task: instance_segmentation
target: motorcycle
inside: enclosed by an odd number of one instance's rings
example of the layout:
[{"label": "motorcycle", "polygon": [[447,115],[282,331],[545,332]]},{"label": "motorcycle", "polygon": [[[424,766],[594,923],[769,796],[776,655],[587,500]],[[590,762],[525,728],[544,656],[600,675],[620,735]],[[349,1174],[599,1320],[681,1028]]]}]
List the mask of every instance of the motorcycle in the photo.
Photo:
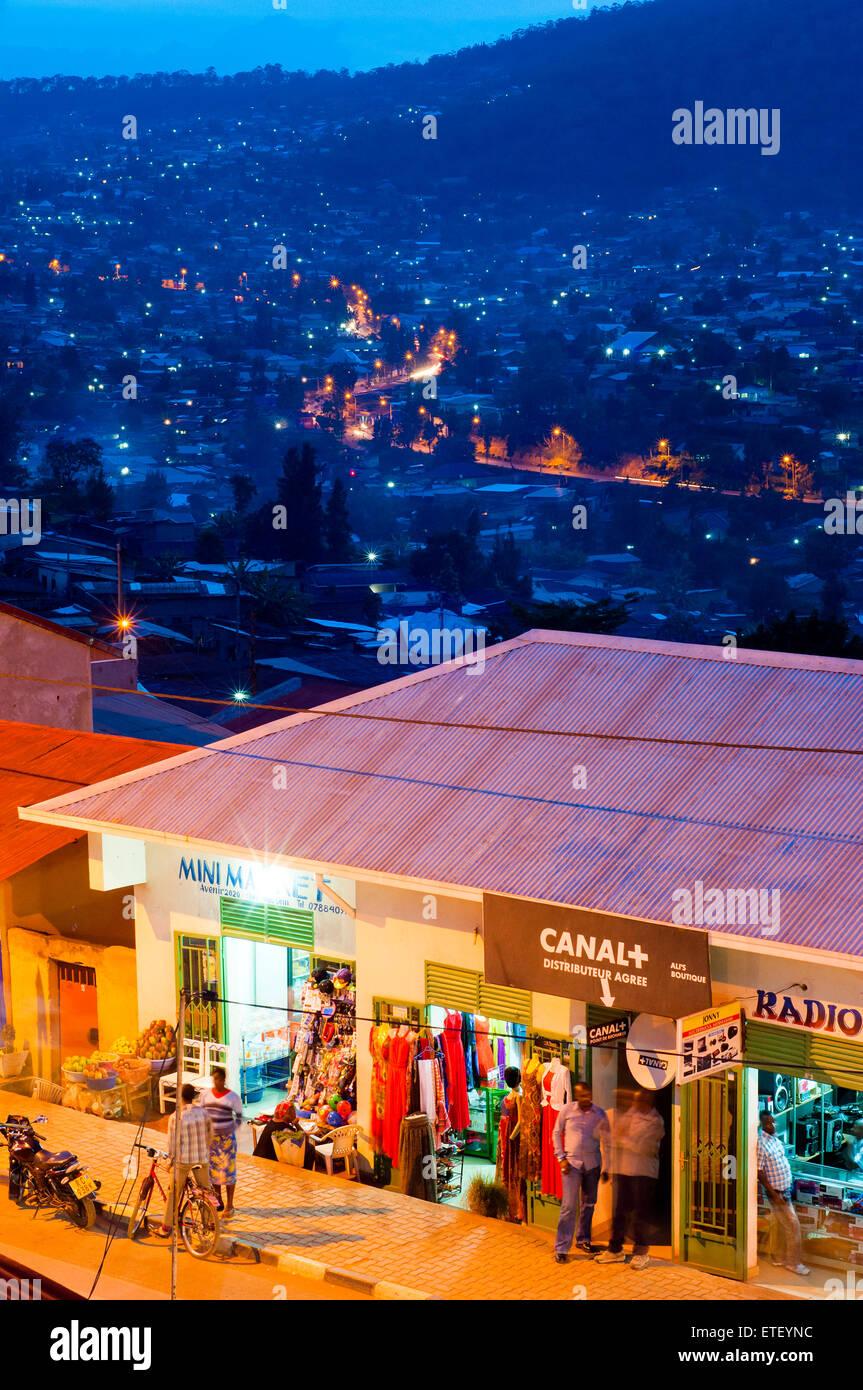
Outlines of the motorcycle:
[{"label": "motorcycle", "polygon": [[[27,1117],[10,1115],[5,1124],[0,1124],[0,1138],[4,1139],[9,1149],[9,1199],[21,1203],[32,1201],[38,1206],[52,1206],[60,1209],[81,1229],[91,1229],[96,1219],[96,1209],[92,1194],[99,1190],[101,1182],[90,1176],[86,1167],[68,1150],[53,1153],[43,1149],[40,1141],[45,1136],[38,1135]],[[47,1116],[36,1116],[36,1123],[47,1123]]]}]

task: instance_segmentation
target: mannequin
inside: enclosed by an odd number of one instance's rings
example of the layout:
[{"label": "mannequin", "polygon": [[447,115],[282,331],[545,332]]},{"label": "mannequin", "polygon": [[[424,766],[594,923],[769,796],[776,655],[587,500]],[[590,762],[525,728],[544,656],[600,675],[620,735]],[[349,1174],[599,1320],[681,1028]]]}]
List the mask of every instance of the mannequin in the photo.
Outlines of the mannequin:
[{"label": "mannequin", "polygon": [[526,1186],[520,1170],[521,1117],[522,1101],[520,1085],[522,1076],[517,1068],[512,1067],[505,1070],[505,1082],[510,1088],[509,1094],[504,1098],[501,1105],[496,1172],[496,1180],[506,1187],[509,1197],[509,1219],[518,1223],[526,1219]]}]

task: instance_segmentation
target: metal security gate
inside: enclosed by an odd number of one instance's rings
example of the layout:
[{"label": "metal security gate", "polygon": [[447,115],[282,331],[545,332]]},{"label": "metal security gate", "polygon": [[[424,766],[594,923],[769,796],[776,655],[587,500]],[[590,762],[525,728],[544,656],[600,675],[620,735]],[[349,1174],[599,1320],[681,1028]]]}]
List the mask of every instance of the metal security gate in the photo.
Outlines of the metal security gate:
[{"label": "metal security gate", "polygon": [[[177,935],[177,989],[179,1010],[179,990],[184,987],[190,994],[208,990],[221,997],[220,943],[219,938]],[[184,1032],[187,1037],[205,1042],[224,1043],[223,1004],[194,1000],[187,1008]]]},{"label": "metal security gate", "polygon": [[714,1271],[742,1279],[746,1272],[746,1163],[744,1109],[745,1073],[739,1069],[731,1070],[684,1085],[681,1094],[681,1151],[682,1251],[684,1259]]}]

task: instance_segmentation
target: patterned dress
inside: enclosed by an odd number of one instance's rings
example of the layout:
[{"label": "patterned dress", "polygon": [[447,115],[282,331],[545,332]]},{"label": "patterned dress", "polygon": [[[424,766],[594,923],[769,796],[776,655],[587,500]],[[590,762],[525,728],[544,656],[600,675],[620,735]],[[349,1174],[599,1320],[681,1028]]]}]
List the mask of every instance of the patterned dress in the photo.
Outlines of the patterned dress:
[{"label": "patterned dress", "polygon": [[509,1219],[517,1222],[526,1220],[526,1193],[525,1182],[520,1173],[520,1146],[521,1132],[513,1139],[512,1134],[518,1125],[519,1098],[514,1092],[502,1100],[500,1115],[496,1171],[496,1181],[506,1187],[509,1197]]},{"label": "patterned dress", "polygon": [[519,1159],[520,1172],[525,1181],[537,1181],[541,1176],[541,1119],[542,1095],[539,1074],[539,1065],[534,1059],[523,1074]]}]

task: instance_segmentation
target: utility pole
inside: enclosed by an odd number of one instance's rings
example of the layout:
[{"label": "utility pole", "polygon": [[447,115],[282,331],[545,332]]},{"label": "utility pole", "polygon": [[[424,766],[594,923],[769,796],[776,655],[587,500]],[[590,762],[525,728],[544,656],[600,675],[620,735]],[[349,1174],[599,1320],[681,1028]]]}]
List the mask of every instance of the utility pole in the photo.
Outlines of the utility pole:
[{"label": "utility pole", "polygon": [[121,558],[121,544],[118,540],[116,543],[116,561],[117,583],[117,613],[118,623],[123,613],[122,563]]}]

